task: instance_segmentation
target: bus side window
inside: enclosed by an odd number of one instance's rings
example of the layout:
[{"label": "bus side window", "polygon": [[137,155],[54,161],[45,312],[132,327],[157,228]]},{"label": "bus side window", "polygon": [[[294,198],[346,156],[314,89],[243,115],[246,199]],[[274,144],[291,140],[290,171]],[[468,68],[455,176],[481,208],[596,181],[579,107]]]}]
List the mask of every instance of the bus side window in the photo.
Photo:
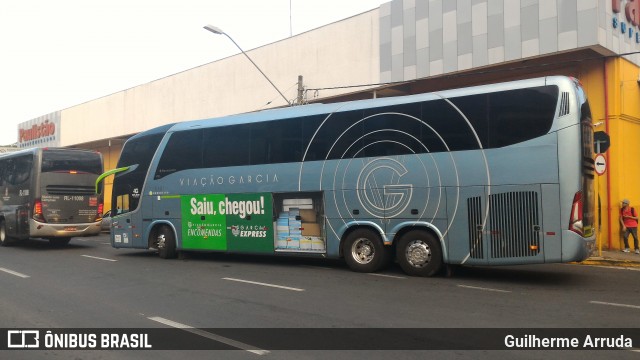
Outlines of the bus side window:
[{"label": "bus side window", "polygon": [[31,172],[32,164],[32,159],[31,155],[26,155],[28,156],[17,157],[15,163],[14,184],[17,185],[22,184],[29,180]]}]

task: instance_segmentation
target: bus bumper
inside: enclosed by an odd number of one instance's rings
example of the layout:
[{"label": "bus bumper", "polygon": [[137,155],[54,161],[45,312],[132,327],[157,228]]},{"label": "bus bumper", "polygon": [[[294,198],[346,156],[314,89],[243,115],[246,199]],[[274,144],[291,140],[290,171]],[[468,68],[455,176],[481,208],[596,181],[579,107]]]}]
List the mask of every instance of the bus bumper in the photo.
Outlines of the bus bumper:
[{"label": "bus bumper", "polygon": [[572,262],[576,261],[579,262],[584,260],[593,255],[596,250],[596,240],[595,235],[589,238],[585,238],[569,230],[564,230],[562,241],[562,262]]},{"label": "bus bumper", "polygon": [[41,238],[77,237],[94,236],[100,234],[101,228],[101,224],[100,222],[69,225],[67,224],[57,224],[43,223],[33,220],[29,220],[30,232],[30,237]]}]

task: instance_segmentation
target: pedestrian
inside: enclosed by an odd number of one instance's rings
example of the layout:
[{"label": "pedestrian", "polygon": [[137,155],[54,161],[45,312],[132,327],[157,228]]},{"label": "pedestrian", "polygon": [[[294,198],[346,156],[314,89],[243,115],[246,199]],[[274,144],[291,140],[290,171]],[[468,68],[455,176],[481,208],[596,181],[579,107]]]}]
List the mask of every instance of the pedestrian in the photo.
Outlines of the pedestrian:
[{"label": "pedestrian", "polygon": [[630,252],[628,240],[629,233],[633,236],[635,249],[635,254],[640,254],[640,248],[638,242],[638,236],[637,232],[638,222],[638,215],[633,207],[631,207],[628,199],[624,199],[622,202],[622,207],[620,211],[620,222],[622,227],[624,243],[625,248],[621,251],[628,253]]}]

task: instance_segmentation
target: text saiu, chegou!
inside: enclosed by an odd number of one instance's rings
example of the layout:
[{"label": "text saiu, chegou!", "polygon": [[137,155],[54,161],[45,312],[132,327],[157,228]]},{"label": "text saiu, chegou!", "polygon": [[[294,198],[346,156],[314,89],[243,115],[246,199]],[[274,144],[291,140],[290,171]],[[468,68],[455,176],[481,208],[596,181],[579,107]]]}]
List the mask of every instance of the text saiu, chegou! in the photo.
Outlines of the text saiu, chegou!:
[{"label": "text saiu, chegou!", "polygon": [[264,204],[264,196],[260,196],[260,200],[236,201],[230,201],[227,196],[223,201],[216,202],[210,200],[209,202],[205,196],[200,202],[196,197],[192,197],[190,201],[190,213],[193,215],[237,215],[243,219],[248,215],[257,214],[259,215],[264,214],[265,205]]}]

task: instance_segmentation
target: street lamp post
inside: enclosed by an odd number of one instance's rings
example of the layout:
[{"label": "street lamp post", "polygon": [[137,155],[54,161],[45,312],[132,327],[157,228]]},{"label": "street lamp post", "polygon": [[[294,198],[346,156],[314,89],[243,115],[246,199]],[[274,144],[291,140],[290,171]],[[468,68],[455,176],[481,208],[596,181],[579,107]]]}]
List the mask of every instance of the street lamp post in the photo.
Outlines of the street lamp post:
[{"label": "street lamp post", "polygon": [[291,103],[284,95],[267,76],[258,66],[238,44],[226,33],[219,28],[212,25],[207,25],[203,27],[203,28],[215,34],[220,35],[224,35],[235,45],[266,79],[280,95],[285,101],[289,106]]}]

